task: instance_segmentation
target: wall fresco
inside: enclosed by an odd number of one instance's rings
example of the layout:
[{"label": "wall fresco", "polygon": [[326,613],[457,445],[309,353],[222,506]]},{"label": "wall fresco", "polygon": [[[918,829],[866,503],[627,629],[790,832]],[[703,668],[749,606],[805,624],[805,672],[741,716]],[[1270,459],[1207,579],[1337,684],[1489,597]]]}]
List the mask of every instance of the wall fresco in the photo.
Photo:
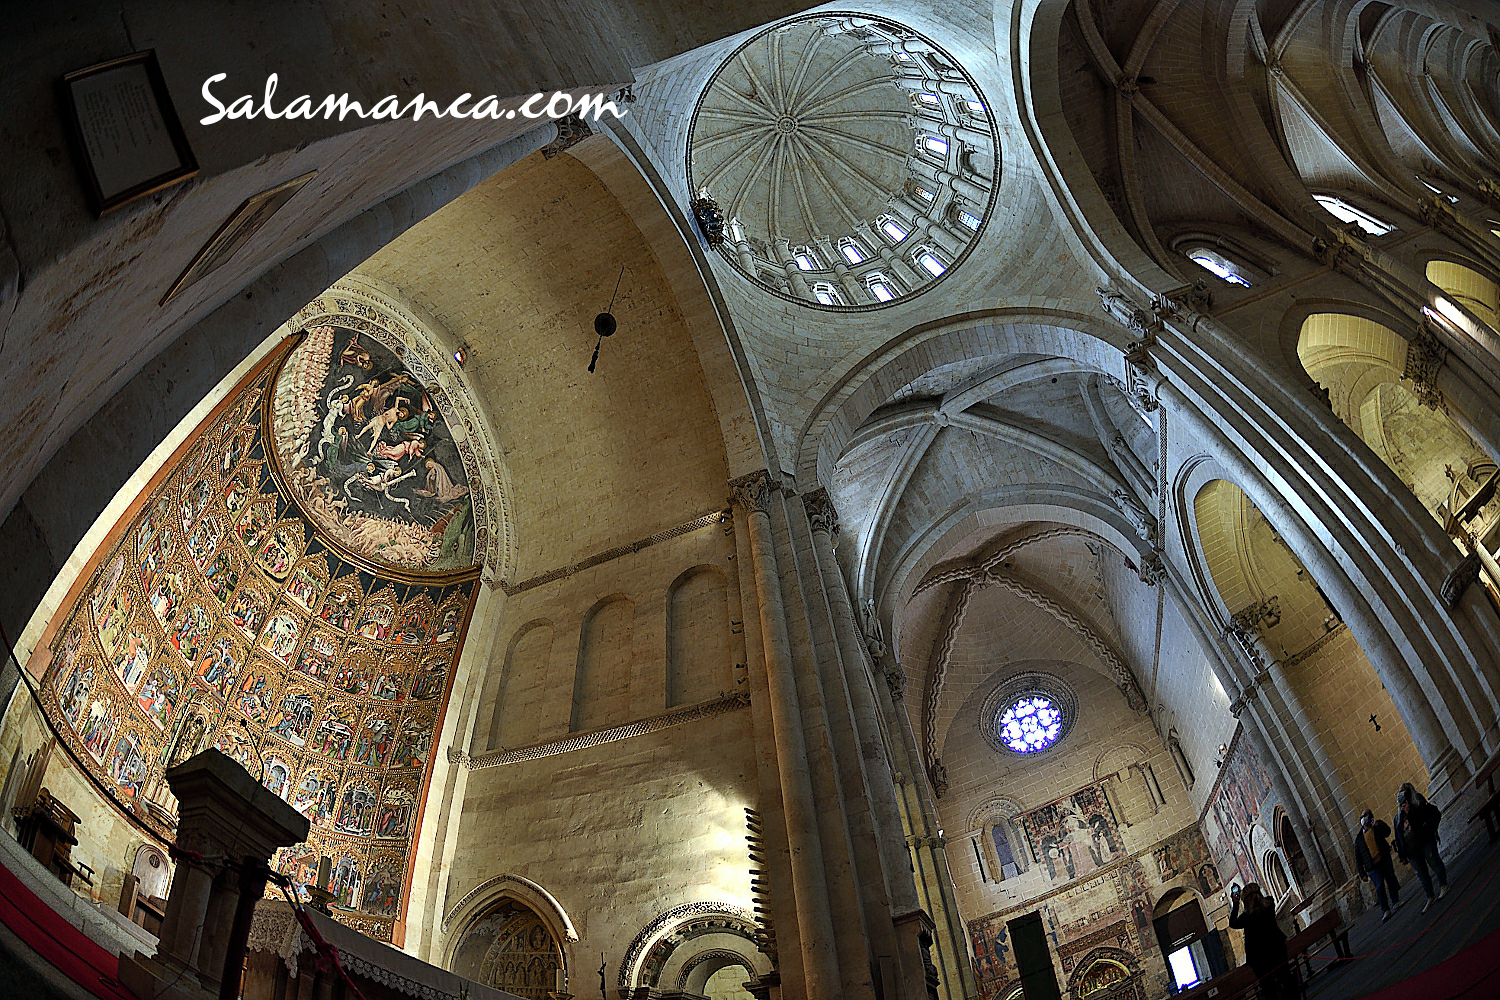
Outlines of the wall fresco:
[{"label": "wall fresco", "polygon": [[1101,785],[1089,785],[1065,798],[1025,814],[1020,819],[1034,856],[1040,862],[1052,882],[1065,881],[1085,875],[1110,863],[1122,854],[1123,846],[1113,811]]},{"label": "wall fresco", "polygon": [[121,806],[170,839],[176,806],[163,777],[165,769],[212,745],[231,756],[313,822],[308,842],[280,854],[274,863],[304,885],[313,879],[320,856],[333,858],[337,916],[361,931],[387,941],[404,908],[408,864],[417,816],[432,762],[432,748],[475,593],[474,572],[422,579],[372,571],[342,555],[302,513],[271,470],[260,429],[274,361],[247,379],[193,437],[105,544],[93,570],[61,615],[43,687],[58,728]]},{"label": "wall fresco", "polygon": [[1237,730],[1221,772],[1219,783],[1210,797],[1202,820],[1207,841],[1222,882],[1245,884],[1261,880],[1252,858],[1250,834],[1272,789],[1270,773],[1251,742],[1241,738],[1243,731]]},{"label": "wall fresco", "polygon": [[475,526],[466,469],[450,427],[429,394],[391,349],[365,333],[326,323],[312,328],[291,354],[275,383],[270,435],[281,470],[305,514],[337,543],[361,558],[410,571],[454,570],[469,566],[475,556]]}]

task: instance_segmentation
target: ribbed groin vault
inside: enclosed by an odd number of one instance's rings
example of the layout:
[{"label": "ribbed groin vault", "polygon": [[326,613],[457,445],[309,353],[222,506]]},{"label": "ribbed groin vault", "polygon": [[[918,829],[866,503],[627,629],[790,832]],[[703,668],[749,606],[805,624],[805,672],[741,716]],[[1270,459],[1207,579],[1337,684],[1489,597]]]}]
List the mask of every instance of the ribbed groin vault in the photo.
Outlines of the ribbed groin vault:
[{"label": "ribbed groin vault", "polygon": [[[216,748],[310,821],[309,837],[271,862],[310,901],[326,856],[334,920],[462,978],[528,998],[604,997],[1016,1000],[1042,965],[1071,1000],[1154,1000],[1247,963],[1234,895],[1254,882],[1293,933],[1332,915],[1372,951],[1420,939],[1421,955],[1322,976],[1324,998],[1364,996],[1493,939],[1495,918],[1465,889],[1436,903],[1465,935],[1381,922],[1355,837],[1364,809],[1391,823],[1403,782],[1442,810],[1440,845],[1454,886],[1492,860],[1475,816],[1500,737],[1500,4],[1105,0],[703,4],[632,2],[250,11],[217,2],[200,16],[66,3],[30,12],[0,44],[10,154],[0,166],[0,455],[0,622],[16,654],[2,675],[3,826],[18,834],[39,786],[78,816],[73,892],[106,908],[183,863],[168,768]],[[81,156],[51,88],[68,71],[152,47],[199,173],[100,217],[79,184]],[[495,92],[507,109],[536,91],[606,94],[622,118],[198,122],[202,79],[221,71],[236,94],[277,71],[291,92]],[[225,220],[290,180],[296,192],[222,248]],[[1398,864],[1408,901],[1424,888]]]}]

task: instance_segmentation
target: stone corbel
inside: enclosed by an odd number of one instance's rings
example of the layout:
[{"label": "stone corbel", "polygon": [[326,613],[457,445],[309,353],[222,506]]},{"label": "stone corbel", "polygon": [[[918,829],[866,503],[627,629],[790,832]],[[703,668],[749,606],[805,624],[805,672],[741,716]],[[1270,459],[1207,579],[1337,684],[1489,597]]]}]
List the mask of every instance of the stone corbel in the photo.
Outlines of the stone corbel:
[{"label": "stone corbel", "polygon": [[928,776],[935,798],[941,798],[949,788],[946,766],[939,760],[935,759],[928,764]]},{"label": "stone corbel", "polygon": [[1124,488],[1116,488],[1110,495],[1113,502],[1141,539],[1155,546],[1158,534],[1158,526],[1156,518]]},{"label": "stone corbel", "polygon": [[894,660],[885,664],[883,675],[894,701],[904,701],[905,677],[904,670]]},{"label": "stone corbel", "polygon": [[832,537],[837,535],[839,529],[838,514],[825,488],[819,489],[803,496],[802,500],[813,531],[823,531]]}]

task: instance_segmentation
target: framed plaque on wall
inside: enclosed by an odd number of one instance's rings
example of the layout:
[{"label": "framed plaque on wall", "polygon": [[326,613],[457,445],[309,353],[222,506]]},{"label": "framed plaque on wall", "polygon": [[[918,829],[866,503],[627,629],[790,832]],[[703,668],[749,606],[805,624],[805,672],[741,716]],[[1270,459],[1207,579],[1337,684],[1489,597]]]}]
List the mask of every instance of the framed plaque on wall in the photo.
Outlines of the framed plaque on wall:
[{"label": "framed plaque on wall", "polygon": [[171,101],[154,50],[147,50],[70,72],[62,78],[66,106],[83,160],[83,173],[96,212],[101,216],[137,199],[194,176],[199,169]]}]

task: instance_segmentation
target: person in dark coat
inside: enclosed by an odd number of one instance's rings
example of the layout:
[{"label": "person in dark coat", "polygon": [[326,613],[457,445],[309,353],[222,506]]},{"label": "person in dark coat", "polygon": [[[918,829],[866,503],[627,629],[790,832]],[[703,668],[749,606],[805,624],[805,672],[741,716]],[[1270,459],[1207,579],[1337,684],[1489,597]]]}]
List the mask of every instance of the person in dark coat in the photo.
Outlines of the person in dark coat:
[{"label": "person in dark coat", "polygon": [[1274,904],[1262,892],[1258,884],[1250,883],[1241,890],[1237,885],[1232,891],[1232,906],[1228,926],[1244,931],[1243,945],[1247,963],[1259,980],[1263,995],[1270,1000],[1293,997],[1296,993],[1289,990],[1286,938],[1277,921]]},{"label": "person in dark coat", "polygon": [[1378,903],[1383,912],[1382,921],[1388,920],[1395,908],[1400,907],[1399,886],[1394,873],[1391,848],[1388,842],[1392,832],[1387,824],[1374,818],[1371,810],[1366,809],[1361,816],[1361,826],[1354,839],[1354,854],[1363,881],[1374,881]]},{"label": "person in dark coat", "polygon": [[[1427,898],[1422,909],[1423,913],[1427,912],[1435,898],[1441,898],[1447,891],[1446,871],[1438,849],[1438,828],[1441,818],[1440,811],[1406,783],[1398,794],[1398,811],[1393,819],[1395,851],[1399,859],[1416,871]],[[1432,877],[1436,873],[1439,886],[1435,897]]]}]

